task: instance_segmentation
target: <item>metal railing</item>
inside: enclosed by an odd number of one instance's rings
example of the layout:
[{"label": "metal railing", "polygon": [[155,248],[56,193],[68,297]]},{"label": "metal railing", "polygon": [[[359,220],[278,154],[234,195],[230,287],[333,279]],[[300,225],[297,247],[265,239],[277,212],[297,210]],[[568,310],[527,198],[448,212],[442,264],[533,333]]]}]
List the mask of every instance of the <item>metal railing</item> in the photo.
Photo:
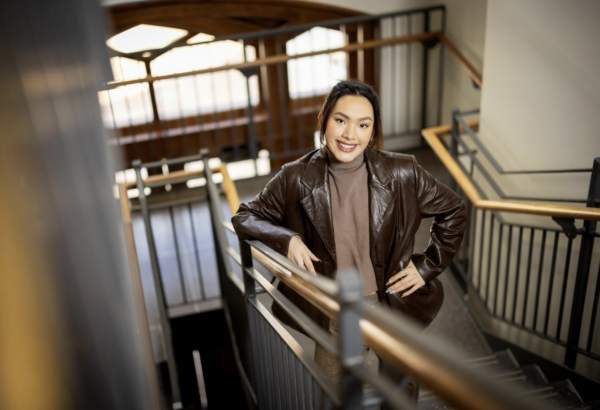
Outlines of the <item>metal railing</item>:
[{"label": "metal railing", "polygon": [[[396,409],[412,409],[416,408],[391,380],[383,375],[377,375],[367,370],[362,362],[363,341],[384,360],[388,361],[405,376],[400,385],[407,383],[409,374],[418,379],[449,403],[463,409],[530,409],[531,403],[517,396],[513,390],[497,385],[482,370],[468,367],[460,360],[465,357],[456,349],[446,343],[423,336],[415,324],[384,308],[376,306],[368,307],[362,298],[360,273],[355,269],[336,273],[336,281],[320,276],[314,276],[294,264],[283,256],[256,240],[240,241],[239,255],[228,243],[225,229],[234,230],[229,222],[224,222],[219,195],[208,171],[207,176],[207,196],[210,205],[212,226],[217,255],[224,308],[235,347],[235,351],[250,407],[263,409],[302,408],[327,409],[331,407],[350,409],[375,408],[384,402]],[[341,362],[343,374],[341,385],[336,387],[316,363],[273,315],[259,296],[263,292],[284,309],[307,334]],[[328,316],[339,320],[340,326],[339,344],[278,291],[254,266],[254,261],[266,268],[269,272],[301,295]],[[242,267],[242,278],[233,272],[232,261]],[[373,389],[365,394],[363,389],[367,384]],[[204,155],[204,163],[207,170],[208,156]]]},{"label": "metal railing", "polygon": [[[593,240],[600,235],[596,231],[597,222],[600,218],[600,158],[594,159],[592,169],[517,171],[505,171],[480,142],[474,130],[478,122],[467,123],[463,117],[472,113],[462,113],[455,111],[452,125],[423,130],[423,134],[453,176],[452,186],[461,194],[468,206],[469,220],[465,239],[452,265],[465,290],[469,290],[489,317],[563,347],[565,351],[564,364],[574,370],[579,354],[600,361],[600,346],[594,346],[595,327],[600,295],[600,267],[592,264],[593,256],[599,254]],[[578,202],[572,199],[528,198],[505,195],[472,149],[464,141],[468,136],[500,174],[539,174],[573,172],[591,172],[590,183],[585,207],[540,204],[508,201],[514,199],[535,201]],[[502,211],[550,217],[559,225],[558,229],[521,223],[509,222]],[[490,200],[485,197],[475,178],[475,169],[503,200]],[[451,134],[449,148],[442,143],[440,137],[445,134]],[[471,166],[469,170],[458,157],[468,155]],[[582,227],[576,227],[575,219],[583,221]]]}]

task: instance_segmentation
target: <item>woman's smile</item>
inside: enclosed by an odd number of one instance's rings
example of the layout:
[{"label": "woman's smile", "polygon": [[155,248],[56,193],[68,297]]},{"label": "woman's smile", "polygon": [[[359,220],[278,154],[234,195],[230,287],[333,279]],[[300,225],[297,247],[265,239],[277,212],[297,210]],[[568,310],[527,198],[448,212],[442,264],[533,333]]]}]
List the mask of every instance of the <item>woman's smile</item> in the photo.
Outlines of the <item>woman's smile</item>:
[{"label": "woman's smile", "polygon": [[338,140],[336,140],[339,149],[346,153],[349,153],[353,151],[357,146],[357,144],[345,144]]}]

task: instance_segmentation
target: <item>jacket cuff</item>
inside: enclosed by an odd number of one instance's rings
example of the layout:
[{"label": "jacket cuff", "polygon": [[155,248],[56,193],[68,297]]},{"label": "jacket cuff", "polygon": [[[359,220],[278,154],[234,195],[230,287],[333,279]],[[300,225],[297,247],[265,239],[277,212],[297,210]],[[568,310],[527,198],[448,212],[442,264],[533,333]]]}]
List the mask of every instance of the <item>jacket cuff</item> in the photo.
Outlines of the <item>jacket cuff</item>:
[{"label": "jacket cuff", "polygon": [[265,242],[266,245],[275,250],[287,258],[289,248],[289,244],[293,236],[298,236],[302,241],[303,239],[301,235],[291,230],[284,227],[278,227],[279,232],[274,240]]},{"label": "jacket cuff", "polygon": [[426,284],[433,280],[436,277],[443,271],[439,266],[433,265],[432,261],[425,254],[419,253],[414,253],[410,258],[418,272],[423,278]]}]

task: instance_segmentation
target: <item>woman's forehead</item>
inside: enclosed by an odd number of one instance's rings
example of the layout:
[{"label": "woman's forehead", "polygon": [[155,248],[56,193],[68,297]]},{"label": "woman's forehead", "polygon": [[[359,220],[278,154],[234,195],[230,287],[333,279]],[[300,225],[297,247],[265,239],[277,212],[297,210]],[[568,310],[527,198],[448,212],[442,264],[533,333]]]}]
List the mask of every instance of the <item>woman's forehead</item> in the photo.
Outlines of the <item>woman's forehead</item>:
[{"label": "woman's forehead", "polygon": [[332,113],[341,112],[352,119],[356,119],[368,117],[373,118],[373,108],[369,100],[362,96],[346,95],[338,99],[332,110]]}]

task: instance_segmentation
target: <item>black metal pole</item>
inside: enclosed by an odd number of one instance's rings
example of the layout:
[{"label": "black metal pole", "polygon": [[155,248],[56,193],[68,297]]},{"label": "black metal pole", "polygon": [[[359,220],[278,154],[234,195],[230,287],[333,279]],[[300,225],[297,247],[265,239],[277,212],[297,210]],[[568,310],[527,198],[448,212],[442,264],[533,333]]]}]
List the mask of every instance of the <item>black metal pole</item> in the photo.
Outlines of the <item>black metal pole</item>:
[{"label": "black metal pole", "polygon": [[[577,350],[580,336],[588,282],[597,222],[592,220],[584,220],[584,231],[582,235],[577,272],[572,308],[567,341],[567,348],[565,354],[565,365],[574,369],[577,361]],[[587,207],[591,207],[598,208],[600,200],[600,158],[595,158],[594,160],[587,202]]]}]

